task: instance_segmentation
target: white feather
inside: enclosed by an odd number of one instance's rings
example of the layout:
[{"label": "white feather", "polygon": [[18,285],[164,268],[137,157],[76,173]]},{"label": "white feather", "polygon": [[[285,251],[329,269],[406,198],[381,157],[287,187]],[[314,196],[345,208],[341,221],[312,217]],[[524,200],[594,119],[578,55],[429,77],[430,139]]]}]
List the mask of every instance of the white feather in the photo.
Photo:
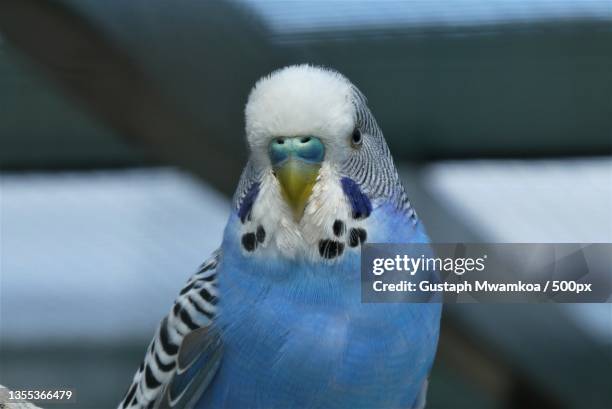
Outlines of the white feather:
[{"label": "white feather", "polygon": [[289,207],[282,196],[278,182],[270,170],[263,177],[258,198],[253,207],[251,220],[244,224],[239,235],[255,231],[260,224],[266,230],[266,238],[264,242],[258,245],[258,251],[253,255],[264,257],[280,254],[288,258],[305,257],[312,260],[322,260],[319,251],[319,241],[326,239],[338,239],[342,242],[346,242],[346,236],[340,239],[335,236],[333,230],[333,225],[336,220],[342,220],[346,226],[345,236],[351,228],[362,223],[351,218],[352,210],[339,182],[340,178],[330,163],[324,162],[320,170],[319,175],[300,221],[296,222]]},{"label": "white feather", "polygon": [[319,137],[326,145],[326,157],[335,162],[341,161],[348,153],[347,149],[355,123],[356,114],[352,99],[352,85],[345,77],[334,71],[308,65],[298,65],[284,68],[274,72],[258,81],[251,92],[245,110],[247,140],[259,165],[269,165],[267,151],[271,138],[309,135]]}]

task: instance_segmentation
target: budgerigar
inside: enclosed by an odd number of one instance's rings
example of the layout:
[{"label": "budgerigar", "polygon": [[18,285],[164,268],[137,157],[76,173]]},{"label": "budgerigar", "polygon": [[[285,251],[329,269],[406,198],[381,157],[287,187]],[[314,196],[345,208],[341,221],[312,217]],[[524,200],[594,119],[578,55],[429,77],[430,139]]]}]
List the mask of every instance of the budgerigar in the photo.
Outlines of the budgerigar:
[{"label": "budgerigar", "polygon": [[251,92],[246,107],[246,134],[250,155],[233,200],[233,206],[220,247],[187,282],[168,315],[162,321],[119,408],[180,407],[211,408],[415,408],[424,406],[428,375],[436,352],[441,310],[440,303],[361,303],[360,248],[363,243],[425,243],[429,240],[404,191],[385,140],[360,91],[347,78],[332,70],[306,65],[285,67],[259,80]]}]

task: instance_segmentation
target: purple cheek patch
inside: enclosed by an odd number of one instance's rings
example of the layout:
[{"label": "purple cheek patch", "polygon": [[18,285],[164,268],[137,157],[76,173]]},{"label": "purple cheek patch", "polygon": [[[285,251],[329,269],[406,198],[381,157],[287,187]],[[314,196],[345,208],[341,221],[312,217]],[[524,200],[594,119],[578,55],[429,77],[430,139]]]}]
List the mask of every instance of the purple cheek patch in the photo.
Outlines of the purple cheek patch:
[{"label": "purple cheek patch", "polygon": [[369,217],[372,210],[372,206],[369,199],[361,190],[357,183],[348,177],[343,177],[341,180],[341,184],[344,192],[350,202],[352,209],[352,217],[355,219],[361,219]]}]

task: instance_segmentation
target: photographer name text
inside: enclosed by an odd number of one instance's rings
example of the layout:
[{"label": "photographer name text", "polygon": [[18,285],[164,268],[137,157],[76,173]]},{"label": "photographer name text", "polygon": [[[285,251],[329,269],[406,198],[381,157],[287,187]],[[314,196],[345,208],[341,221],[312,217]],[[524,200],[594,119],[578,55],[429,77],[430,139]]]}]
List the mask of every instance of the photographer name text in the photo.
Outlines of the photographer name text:
[{"label": "photographer name text", "polygon": [[396,283],[385,283],[382,281],[375,281],[372,283],[374,292],[435,292],[454,293],[458,294],[462,293],[481,292],[512,292],[516,293],[525,292],[569,292],[578,294],[592,291],[590,283],[579,283],[575,281],[569,281],[549,280],[542,284],[519,281],[510,283],[494,283],[486,281],[462,282],[458,283],[440,282],[421,281],[417,283],[404,280]]}]

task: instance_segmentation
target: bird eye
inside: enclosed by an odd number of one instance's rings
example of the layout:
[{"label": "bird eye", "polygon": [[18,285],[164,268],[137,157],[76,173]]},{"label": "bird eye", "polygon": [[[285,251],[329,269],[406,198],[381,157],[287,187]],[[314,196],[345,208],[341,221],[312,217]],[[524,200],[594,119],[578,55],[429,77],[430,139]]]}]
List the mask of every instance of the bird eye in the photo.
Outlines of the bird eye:
[{"label": "bird eye", "polygon": [[362,134],[359,128],[355,128],[352,133],[351,140],[352,144],[354,147],[358,147],[362,142]]}]

